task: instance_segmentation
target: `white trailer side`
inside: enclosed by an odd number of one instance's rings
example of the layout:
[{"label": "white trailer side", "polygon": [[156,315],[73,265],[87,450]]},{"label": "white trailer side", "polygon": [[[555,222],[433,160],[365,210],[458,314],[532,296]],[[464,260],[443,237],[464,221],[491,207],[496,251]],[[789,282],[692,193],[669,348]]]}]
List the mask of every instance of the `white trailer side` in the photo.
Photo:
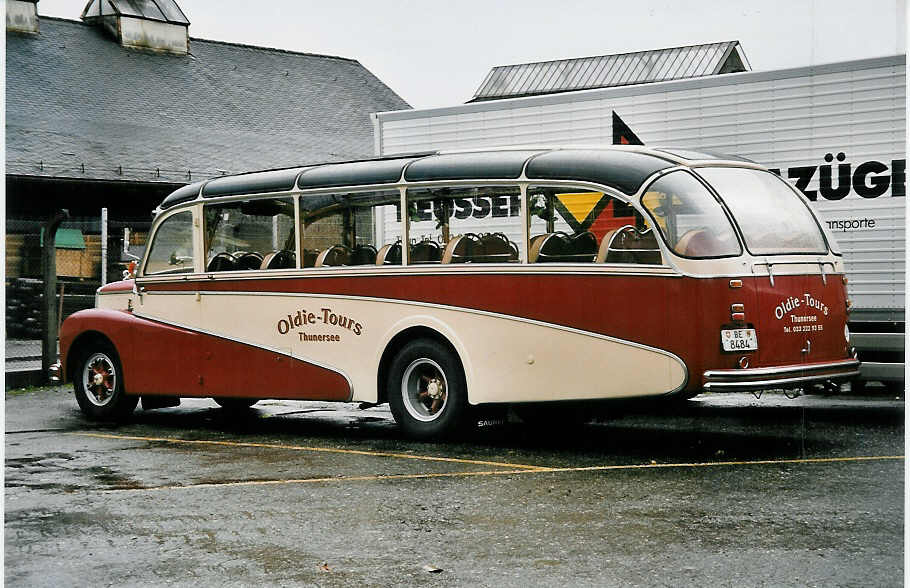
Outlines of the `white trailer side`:
[{"label": "white trailer side", "polygon": [[532,144],[542,145],[614,143],[617,116],[644,144],[714,151],[742,156],[777,170],[809,198],[844,253],[854,311],[850,319],[854,342],[864,363],[864,377],[903,387],[905,280],[905,160],[906,126],[905,55],[773,71],[740,73],[638,85],[479,102],[445,108],[378,113],[373,115],[376,154],[384,156],[433,150]]}]

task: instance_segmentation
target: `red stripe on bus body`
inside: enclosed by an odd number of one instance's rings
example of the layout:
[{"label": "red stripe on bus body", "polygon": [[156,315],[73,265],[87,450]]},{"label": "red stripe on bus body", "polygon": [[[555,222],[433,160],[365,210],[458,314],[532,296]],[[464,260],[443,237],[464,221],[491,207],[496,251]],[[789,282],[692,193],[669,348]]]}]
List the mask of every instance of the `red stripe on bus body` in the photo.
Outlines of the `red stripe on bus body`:
[{"label": "red stripe on bus body", "polygon": [[[825,285],[820,275],[776,276],[773,289],[767,277],[743,277],[744,289],[730,289],[729,278],[699,278],[638,275],[554,274],[488,274],[313,276],[264,279],[226,279],[147,284],[148,291],[257,292],[381,298],[404,302],[417,302],[488,312],[543,322],[630,341],[671,352],[684,360],[690,374],[690,385],[700,385],[700,374],[707,369],[736,368],[742,353],[723,352],[720,341],[720,328],[731,328],[731,304],[745,304],[746,322],[760,329],[759,351],[750,353],[750,366],[755,367],[845,358],[846,349],[842,331],[845,320],[844,289],[839,280],[829,278]],[[783,324],[774,317],[776,305],[787,291],[794,296],[809,294],[826,302],[830,314],[819,318],[826,323],[826,332],[812,333],[813,351],[808,358],[799,354],[807,338],[783,331]]]},{"label": "red stripe on bus body", "polygon": [[[660,276],[638,276],[569,275],[437,274],[433,275],[343,276],[315,276],[263,279],[200,280],[192,282],[147,284],[148,292],[259,292],[307,295],[366,297],[400,301],[404,303],[415,302],[493,313],[565,327],[635,342],[698,360],[696,333],[677,324],[672,326],[666,318],[676,308],[690,308],[697,303],[692,283]],[[712,305],[729,313],[728,303]]]}]

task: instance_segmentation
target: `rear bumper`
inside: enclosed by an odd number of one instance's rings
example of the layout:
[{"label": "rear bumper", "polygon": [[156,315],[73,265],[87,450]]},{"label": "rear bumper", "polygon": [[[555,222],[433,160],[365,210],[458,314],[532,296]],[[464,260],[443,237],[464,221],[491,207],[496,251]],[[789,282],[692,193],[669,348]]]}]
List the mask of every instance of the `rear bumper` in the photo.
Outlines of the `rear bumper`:
[{"label": "rear bumper", "polygon": [[759,390],[781,388],[789,388],[828,381],[848,380],[860,376],[860,363],[856,358],[831,362],[814,364],[781,366],[777,367],[723,370],[711,370],[704,372],[704,389],[715,392]]}]

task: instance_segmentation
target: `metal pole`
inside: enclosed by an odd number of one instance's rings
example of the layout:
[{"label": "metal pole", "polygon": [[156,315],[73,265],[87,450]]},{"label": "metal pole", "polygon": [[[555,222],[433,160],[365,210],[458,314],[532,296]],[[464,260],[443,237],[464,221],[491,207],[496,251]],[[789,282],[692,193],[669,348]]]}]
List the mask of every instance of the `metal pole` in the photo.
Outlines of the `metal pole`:
[{"label": "metal pole", "polygon": [[279,250],[279,237],[278,214],[272,218],[272,250]]},{"label": "metal pole", "polygon": [[42,370],[44,374],[48,374],[49,367],[57,361],[57,347],[58,329],[56,295],[56,253],[55,240],[57,230],[62,221],[69,217],[68,210],[58,210],[48,221],[44,227],[44,237],[42,251],[42,265],[44,285],[44,296],[42,312],[44,316],[44,331],[42,341]]},{"label": "metal pole", "polygon": [[57,319],[57,329],[58,333],[62,322],[62,318],[64,301],[65,287],[65,283],[60,283],[59,294],[59,300],[57,310],[58,310]]},{"label": "metal pole", "polygon": [[107,275],[108,261],[107,257],[108,249],[108,210],[106,207],[101,209],[101,286],[105,285],[107,282]]}]

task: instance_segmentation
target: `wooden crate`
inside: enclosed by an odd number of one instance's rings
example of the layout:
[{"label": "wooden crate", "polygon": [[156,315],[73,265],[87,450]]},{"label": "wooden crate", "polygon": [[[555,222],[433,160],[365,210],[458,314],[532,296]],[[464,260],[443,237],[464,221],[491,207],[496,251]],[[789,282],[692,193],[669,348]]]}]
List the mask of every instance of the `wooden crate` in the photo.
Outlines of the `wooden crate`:
[{"label": "wooden crate", "polygon": [[56,257],[57,275],[67,277],[78,277],[87,278],[96,277],[100,269],[100,258],[93,258],[88,249],[56,249]]},{"label": "wooden crate", "polygon": [[24,253],[25,235],[11,235],[6,235],[5,245],[6,269],[6,277],[11,278],[21,277],[22,259]]}]

